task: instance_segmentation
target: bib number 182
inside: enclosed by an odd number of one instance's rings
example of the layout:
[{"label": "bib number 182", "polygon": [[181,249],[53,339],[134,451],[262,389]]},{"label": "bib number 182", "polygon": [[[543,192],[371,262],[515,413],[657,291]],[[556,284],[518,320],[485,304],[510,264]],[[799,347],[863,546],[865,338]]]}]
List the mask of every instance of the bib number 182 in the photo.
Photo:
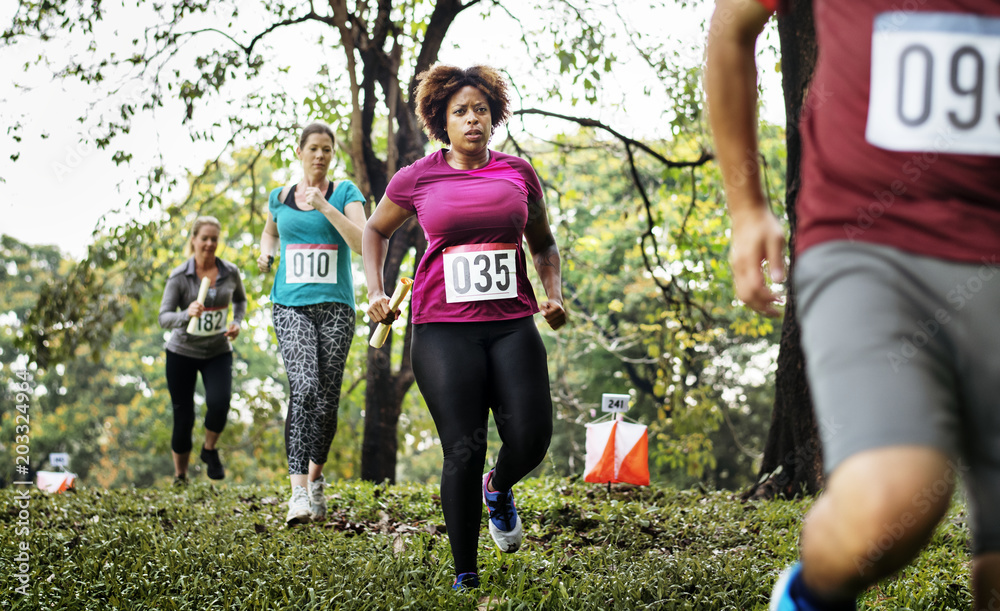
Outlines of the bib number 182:
[{"label": "bib number 182", "polygon": [[192,335],[203,336],[217,335],[226,331],[226,323],[228,316],[228,306],[219,308],[206,308],[198,319],[195,329],[191,333]]}]

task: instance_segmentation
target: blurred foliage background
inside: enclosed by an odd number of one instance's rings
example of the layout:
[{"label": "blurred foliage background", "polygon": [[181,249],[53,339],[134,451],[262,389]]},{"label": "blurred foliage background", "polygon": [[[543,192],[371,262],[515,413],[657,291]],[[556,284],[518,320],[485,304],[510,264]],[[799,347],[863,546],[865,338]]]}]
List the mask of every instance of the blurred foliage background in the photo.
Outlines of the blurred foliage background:
[{"label": "blurred foliage background", "polygon": [[[549,454],[539,473],[566,475],[583,472],[586,423],[599,417],[602,392],[625,393],[633,398],[627,416],[649,426],[650,466],[654,481],[685,487],[741,488],[752,481],[769,422],[777,338],[771,322],[734,306],[727,257],[728,224],[717,170],[712,163],[681,170],[664,168],[653,160],[637,166],[653,205],[642,201],[623,165],[621,146],[588,128],[545,141],[503,142],[497,147],[523,155],[533,163],[545,187],[550,217],[562,253],[565,291],[572,324],[557,333],[540,324],[548,349],[557,424]],[[218,255],[240,266],[249,300],[248,318],[235,344],[233,408],[221,444],[230,482],[260,483],[284,476],[283,416],[289,390],[271,324],[268,297],[272,277],[256,272],[255,251],[269,190],[295,177],[277,151],[242,150],[230,160],[208,162],[202,174],[190,176],[187,200],[162,207],[154,219],[97,231],[86,261],[72,261],[53,246],[32,246],[3,235],[0,280],[0,444],[6,482],[13,476],[17,371],[26,369],[33,377],[29,404],[31,468],[44,470],[50,452],[67,452],[82,483],[105,487],[157,485],[172,475],[169,444],[172,416],[164,375],[164,332],[155,321],[168,271],[183,260],[182,250],[194,217],[209,213],[223,220],[224,236]],[[359,325],[344,381],[339,428],[327,468],[328,477],[348,479],[358,475],[364,412],[366,299],[359,257],[355,257]],[[431,483],[439,476],[440,452],[431,420],[415,386],[408,393],[399,425],[398,480]],[[48,334],[42,347],[24,330],[41,308],[58,308],[71,332]],[[767,127],[762,150],[771,168],[783,167],[783,130]],[[694,137],[652,144],[674,158],[696,157],[699,150]],[[768,173],[771,193],[784,192],[780,172]],[[254,177],[242,170],[255,155]],[[194,432],[196,443],[204,432],[199,419]],[[74,297],[89,310],[77,313]],[[199,380],[198,409],[204,408]]]}]

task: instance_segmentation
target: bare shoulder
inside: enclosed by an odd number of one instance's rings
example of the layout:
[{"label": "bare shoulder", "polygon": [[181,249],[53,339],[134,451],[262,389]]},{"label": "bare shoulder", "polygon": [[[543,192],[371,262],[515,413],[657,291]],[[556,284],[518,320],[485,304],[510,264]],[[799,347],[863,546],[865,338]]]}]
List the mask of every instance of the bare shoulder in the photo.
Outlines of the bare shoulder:
[{"label": "bare shoulder", "polygon": [[718,34],[724,31],[755,35],[760,32],[775,10],[778,0],[717,0],[710,27],[710,36]]}]

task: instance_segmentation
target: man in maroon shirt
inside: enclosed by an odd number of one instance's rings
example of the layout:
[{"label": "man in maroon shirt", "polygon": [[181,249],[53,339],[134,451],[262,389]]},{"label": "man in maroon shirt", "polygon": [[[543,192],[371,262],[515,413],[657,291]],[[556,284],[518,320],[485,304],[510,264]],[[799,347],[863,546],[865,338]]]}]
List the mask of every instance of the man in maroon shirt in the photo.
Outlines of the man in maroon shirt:
[{"label": "man in maroon shirt", "polygon": [[[823,442],[827,485],[802,527],[801,561],[783,574],[772,595],[771,609],[852,609],[863,589],[911,562],[947,511],[958,477],[965,482],[973,541],[972,583],[976,609],[1000,609],[1000,522],[994,517],[1000,498],[1000,278],[997,273],[1000,249],[1000,3],[983,0],[813,0],[819,54],[802,123],[802,187],[798,201],[795,284],[807,369]],[[775,0],[719,0],[712,22],[706,76],[709,111],[733,222],[731,256],[737,295],[754,310],[773,316],[779,313],[762,264],[776,283],[784,280],[784,233],[760,187],[756,130],[756,40],[775,7]]]}]

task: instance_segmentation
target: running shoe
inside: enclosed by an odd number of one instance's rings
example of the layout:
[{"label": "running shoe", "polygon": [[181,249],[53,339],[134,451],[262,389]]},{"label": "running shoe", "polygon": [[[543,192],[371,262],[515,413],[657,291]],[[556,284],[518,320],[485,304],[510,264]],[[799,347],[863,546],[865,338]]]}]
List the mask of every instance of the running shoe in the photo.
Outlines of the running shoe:
[{"label": "running shoe", "polygon": [[478,574],[474,572],[465,572],[467,573],[462,573],[457,576],[453,585],[453,590],[459,591],[478,588],[480,584]]},{"label": "running shoe", "polygon": [[801,563],[797,562],[786,569],[780,574],[772,592],[769,607],[769,611],[800,611],[799,607],[795,603],[791,596],[790,587],[793,580],[801,571]]},{"label": "running shoe", "polygon": [[[801,563],[797,562],[781,572],[773,590],[769,606],[769,611],[818,611],[818,607],[806,601],[800,599],[793,599],[791,591],[793,583],[801,572]],[[856,604],[850,603],[837,608],[856,609]]]},{"label": "running shoe", "polygon": [[287,526],[291,527],[297,524],[303,524],[308,523],[311,519],[309,496],[305,486],[293,486],[291,498],[288,502],[289,507],[286,519]]},{"label": "running shoe", "polygon": [[521,545],[523,532],[521,520],[516,511],[512,490],[493,492],[488,492],[488,484],[493,474],[493,469],[483,477],[483,497],[489,513],[489,530],[493,539],[501,551],[508,553],[516,552]]},{"label": "running shoe", "polygon": [[189,483],[186,474],[180,475],[175,475],[173,481],[173,486],[176,488],[180,488],[187,487],[188,483]]},{"label": "running shoe", "polygon": [[219,453],[217,449],[209,450],[203,447],[200,454],[201,460],[207,464],[207,475],[210,479],[217,480],[221,480],[225,478],[225,470],[219,458]]},{"label": "running shoe", "polygon": [[327,512],[327,501],[325,495],[326,482],[322,475],[316,480],[309,482],[309,502],[310,516],[312,521],[317,521],[325,519]]}]

